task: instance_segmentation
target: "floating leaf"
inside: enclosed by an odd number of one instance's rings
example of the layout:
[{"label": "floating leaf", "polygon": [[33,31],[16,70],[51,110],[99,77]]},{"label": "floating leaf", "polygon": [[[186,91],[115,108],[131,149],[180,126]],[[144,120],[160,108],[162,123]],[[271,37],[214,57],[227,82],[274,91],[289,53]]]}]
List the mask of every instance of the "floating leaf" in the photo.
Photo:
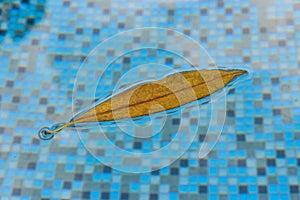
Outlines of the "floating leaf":
[{"label": "floating leaf", "polygon": [[212,70],[198,70],[188,71],[172,74],[162,79],[155,81],[141,84],[130,88],[120,93],[114,95],[101,102],[94,107],[76,116],[68,123],[49,128],[43,128],[43,134],[49,138],[59,131],[67,127],[85,123],[114,121],[129,118],[135,118],[160,112],[174,109],[182,106],[194,101],[202,99],[220,90],[230,83],[236,78],[247,73],[245,70],[225,70],[216,69]]}]

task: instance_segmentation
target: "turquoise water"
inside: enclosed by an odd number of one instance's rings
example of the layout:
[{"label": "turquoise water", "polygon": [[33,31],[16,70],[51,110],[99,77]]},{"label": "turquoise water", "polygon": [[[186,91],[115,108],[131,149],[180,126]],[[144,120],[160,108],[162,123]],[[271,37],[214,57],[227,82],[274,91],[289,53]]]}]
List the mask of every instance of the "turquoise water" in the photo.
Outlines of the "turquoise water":
[{"label": "turquoise water", "polygon": [[[300,34],[297,28],[300,24],[300,1],[202,1],[105,1],[81,0],[35,1],[31,0],[14,1],[0,0],[0,199],[154,199],[299,199],[300,140],[299,57]],[[37,134],[40,128],[60,122],[67,122],[79,111],[93,104],[95,100],[122,90],[126,86],[142,81],[154,80],[172,72],[192,69],[192,66],[202,69],[210,69],[220,66],[232,69],[241,68],[249,70],[252,76],[212,98],[209,104],[201,105],[195,104],[170,115],[161,115],[139,120],[104,126],[87,126],[77,130],[72,128],[61,131],[52,141],[40,140]]]}]

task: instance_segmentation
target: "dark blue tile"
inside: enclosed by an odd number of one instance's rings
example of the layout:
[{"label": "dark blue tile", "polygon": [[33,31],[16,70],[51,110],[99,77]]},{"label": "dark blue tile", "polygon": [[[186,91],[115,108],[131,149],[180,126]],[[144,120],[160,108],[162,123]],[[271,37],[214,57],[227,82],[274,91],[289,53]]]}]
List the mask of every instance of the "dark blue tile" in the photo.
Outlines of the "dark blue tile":
[{"label": "dark blue tile", "polygon": [[281,115],[281,110],[279,109],[272,109],[273,116]]},{"label": "dark blue tile", "polygon": [[74,180],[76,180],[81,181],[83,176],[81,175],[83,174],[76,173],[74,176]]},{"label": "dark blue tile", "polygon": [[199,167],[207,167],[207,159],[199,159],[199,161],[198,164],[199,162]]},{"label": "dark blue tile", "polygon": [[165,64],[173,64],[173,58],[169,57],[168,56],[165,60]]},{"label": "dark blue tile", "polygon": [[129,194],[127,193],[121,193],[120,200],[129,200]]},{"label": "dark blue tile", "polygon": [[280,82],[279,77],[275,77],[271,78],[272,85],[273,84],[279,84]]},{"label": "dark blue tile", "polygon": [[14,81],[10,80],[7,80],[6,83],[6,87],[11,88],[15,87],[14,86]]},{"label": "dark blue tile", "polygon": [[267,159],[267,166],[276,166],[276,160],[274,159]]},{"label": "dark blue tile", "polygon": [[110,198],[110,193],[108,192],[102,192],[101,195],[101,199],[104,200],[109,200]]},{"label": "dark blue tile", "polygon": [[263,118],[261,117],[255,117],[254,119],[254,123],[258,125],[262,125],[263,123]]},{"label": "dark blue tile", "polygon": [[178,175],[179,173],[179,169],[177,168],[172,167],[170,170],[170,174],[173,175]]},{"label": "dark blue tile", "polygon": [[201,193],[208,193],[208,187],[205,185],[199,185],[198,188],[198,192]]},{"label": "dark blue tile", "polygon": [[262,194],[268,193],[267,186],[263,185],[259,185],[258,188],[258,192]]},{"label": "dark blue tile", "polygon": [[13,188],[12,195],[16,196],[20,196],[21,194],[21,188]]},{"label": "dark blue tile", "polygon": [[294,194],[298,194],[299,192],[299,185],[290,185],[290,193]]},{"label": "dark blue tile", "polygon": [[245,135],[243,134],[237,134],[236,138],[238,142],[246,141],[245,140]]},{"label": "dark blue tile", "polygon": [[63,185],[63,189],[71,189],[72,187],[72,182],[68,181],[64,181]]},{"label": "dark blue tile", "polygon": [[139,142],[134,142],[133,148],[136,149],[142,149],[142,142],[138,141]]},{"label": "dark blue tile", "polygon": [[270,93],[266,93],[264,94],[263,95],[263,99],[266,100],[271,100],[271,94]]},{"label": "dark blue tile", "polygon": [[264,175],[262,176],[266,175],[266,169],[262,167],[258,167],[260,168],[257,168],[257,175]]},{"label": "dark blue tile", "polygon": [[238,162],[238,166],[241,167],[246,167],[246,160],[244,159],[239,159]]},{"label": "dark blue tile", "polygon": [[181,159],[180,162],[180,166],[183,167],[188,167],[188,160],[186,159]]},{"label": "dark blue tile", "polygon": [[179,118],[176,118],[172,119],[172,124],[175,125],[179,125],[180,123],[180,119]]},{"label": "dark blue tile", "polygon": [[227,110],[227,116],[230,117],[235,117],[235,112],[232,110]]},{"label": "dark blue tile", "polygon": [[248,192],[248,187],[246,186],[239,186],[239,193],[242,194],[247,194]]},{"label": "dark blue tile", "polygon": [[150,194],[149,199],[150,200],[158,200],[158,194]]},{"label": "dark blue tile", "polygon": [[279,158],[285,158],[285,151],[283,150],[276,150],[276,157]]},{"label": "dark blue tile", "polygon": [[103,168],[103,172],[106,173],[111,173],[112,171],[111,167],[107,166],[104,166]]},{"label": "dark blue tile", "polygon": [[83,192],[82,194],[82,198],[85,199],[90,199],[90,192]]},{"label": "dark blue tile", "polygon": [[155,170],[150,173],[153,175],[160,175],[160,170]]},{"label": "dark blue tile", "polygon": [[28,162],[28,167],[27,168],[31,170],[35,170],[36,168],[36,163],[34,162],[30,162],[29,164]]}]

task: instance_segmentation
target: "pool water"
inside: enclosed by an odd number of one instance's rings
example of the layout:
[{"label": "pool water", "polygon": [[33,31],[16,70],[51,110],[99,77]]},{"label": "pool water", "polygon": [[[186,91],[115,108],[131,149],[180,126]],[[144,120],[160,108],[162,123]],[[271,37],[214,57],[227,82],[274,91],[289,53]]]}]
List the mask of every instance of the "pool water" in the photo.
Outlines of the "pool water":
[{"label": "pool water", "polygon": [[[0,199],[114,199],[130,200],[141,199],[158,200],[191,199],[299,199],[300,163],[300,62],[299,58],[300,42],[300,2],[291,0],[262,2],[254,0],[238,1],[199,1],[191,0],[145,1],[59,0],[55,1],[37,0],[0,0]],[[169,73],[193,69],[213,69],[219,66],[229,69],[244,69],[249,71],[249,77],[213,96],[209,103],[200,105],[196,102],[174,113],[151,116],[138,120],[98,126],[88,124],[77,129],[71,128],[63,130],[51,140],[41,140],[37,133],[42,127],[68,121],[77,113],[115,92],[121,91],[128,86],[143,81],[155,80]]]}]

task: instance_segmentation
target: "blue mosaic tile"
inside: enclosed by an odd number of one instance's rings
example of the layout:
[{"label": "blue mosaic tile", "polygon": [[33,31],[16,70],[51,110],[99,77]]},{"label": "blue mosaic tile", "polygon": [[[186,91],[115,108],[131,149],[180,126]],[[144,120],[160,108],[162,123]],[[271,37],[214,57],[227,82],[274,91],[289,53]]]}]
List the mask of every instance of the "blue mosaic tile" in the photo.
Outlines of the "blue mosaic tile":
[{"label": "blue mosaic tile", "polygon": [[[299,193],[300,140],[299,77],[299,62],[297,54],[300,35],[296,30],[300,22],[300,4],[296,1],[274,1],[267,4],[255,1],[176,1],[164,2],[154,1],[132,2],[119,0],[112,2],[87,0],[89,1],[42,1],[22,0],[22,1],[0,1],[0,110],[0,197],[6,199],[195,199],[298,199]],[[203,46],[219,66],[243,67],[252,71],[252,77],[236,88],[228,91],[227,100],[226,122],[218,142],[211,152],[203,159],[198,159],[197,152],[205,138],[203,132],[208,128],[203,126],[209,118],[209,114],[204,112],[201,119],[202,126],[194,142],[181,158],[168,166],[148,173],[136,174],[121,172],[96,160],[82,145],[73,130],[63,132],[51,141],[42,141],[37,138],[37,132],[42,126],[71,118],[72,100],[74,81],[80,64],[99,43],[121,31],[150,26],[174,29],[188,35]],[[144,50],[121,57],[114,63],[101,88],[95,93],[100,97],[110,91],[120,76],[133,66],[141,63],[158,62],[170,66],[182,66],[177,57],[161,51],[153,52]],[[167,146],[175,135],[157,134],[150,140],[135,140],[132,136],[118,136],[116,127],[109,127],[107,135],[112,142],[131,151],[149,152],[155,147]],[[196,127],[198,123],[191,113],[181,119],[174,115],[167,128],[174,131],[182,121],[189,127]],[[99,61],[106,62],[112,59],[125,44],[114,44],[105,52],[99,52]],[[93,83],[83,83],[77,87],[78,94],[83,98],[81,104],[86,103],[83,95],[88,94]],[[98,153],[104,155],[111,155],[112,151],[100,139]],[[130,41],[122,41],[128,45],[138,44],[141,38],[135,37]],[[139,169],[125,164],[124,168],[137,170]],[[87,79],[93,78],[93,72],[87,74]],[[158,165],[162,160],[158,158],[153,162]],[[184,53],[193,53],[191,48]],[[158,41],[164,46],[164,41]]]}]

